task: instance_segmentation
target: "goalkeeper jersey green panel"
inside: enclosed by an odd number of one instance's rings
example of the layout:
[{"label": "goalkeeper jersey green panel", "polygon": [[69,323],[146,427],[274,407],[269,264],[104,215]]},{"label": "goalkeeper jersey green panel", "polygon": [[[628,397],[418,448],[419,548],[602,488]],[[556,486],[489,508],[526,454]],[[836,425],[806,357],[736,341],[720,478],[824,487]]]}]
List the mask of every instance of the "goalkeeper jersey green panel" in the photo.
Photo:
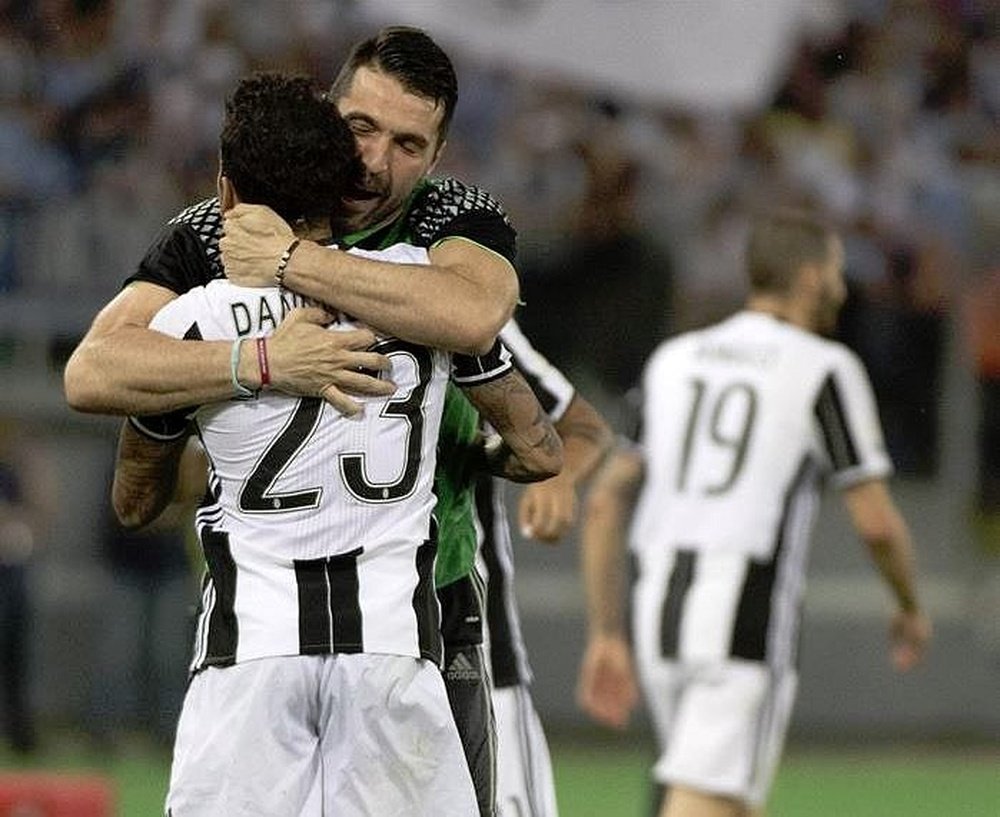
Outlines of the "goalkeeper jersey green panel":
[{"label": "goalkeeper jersey green panel", "polygon": [[447,390],[438,443],[438,464],[435,474],[434,485],[437,501],[434,513],[438,521],[439,540],[435,574],[436,587],[443,587],[467,575],[473,566],[478,544],[474,500],[474,480],[465,468],[472,445],[477,437],[479,421],[478,413],[457,387],[452,385]]}]

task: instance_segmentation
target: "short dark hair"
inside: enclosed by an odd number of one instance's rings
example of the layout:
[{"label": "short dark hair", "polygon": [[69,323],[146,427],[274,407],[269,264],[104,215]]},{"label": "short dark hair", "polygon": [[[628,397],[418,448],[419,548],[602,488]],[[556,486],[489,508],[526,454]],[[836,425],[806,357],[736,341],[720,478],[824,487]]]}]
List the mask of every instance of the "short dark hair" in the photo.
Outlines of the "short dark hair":
[{"label": "short dark hair", "polygon": [[757,214],[752,220],[746,255],[746,267],[751,289],[756,292],[788,294],[800,269],[805,265],[826,263],[830,258],[836,233],[831,225],[810,212],[793,209],[777,209]]},{"label": "short dark hair", "polygon": [[327,216],[336,211],[345,195],[362,178],[363,168],[350,128],[333,106],[326,101],[315,81],[306,76],[272,72],[259,72],[242,79],[226,101],[224,123],[220,138],[221,173],[231,181],[242,201],[269,206],[287,221]]},{"label": "short dark hair", "polygon": [[368,66],[383,72],[397,80],[407,92],[432,100],[443,107],[443,115],[439,130],[439,141],[444,141],[457,103],[458,93],[457,77],[451,60],[426,32],[417,28],[405,26],[390,26],[382,29],[375,35],[355,45],[331,87],[330,93],[334,100],[345,94],[359,68]]}]

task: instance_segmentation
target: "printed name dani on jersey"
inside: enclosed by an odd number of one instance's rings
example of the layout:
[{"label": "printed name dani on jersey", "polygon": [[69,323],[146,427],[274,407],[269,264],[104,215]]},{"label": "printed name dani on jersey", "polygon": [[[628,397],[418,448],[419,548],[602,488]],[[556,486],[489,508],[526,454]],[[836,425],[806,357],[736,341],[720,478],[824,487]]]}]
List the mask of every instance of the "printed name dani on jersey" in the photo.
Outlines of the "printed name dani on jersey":
[{"label": "printed name dani on jersey", "polygon": [[239,300],[231,301],[230,310],[235,333],[239,337],[273,331],[292,309],[299,307],[314,306],[322,306],[317,302],[297,293],[286,290],[277,291],[267,290],[254,291],[239,289],[241,293],[248,293]]}]

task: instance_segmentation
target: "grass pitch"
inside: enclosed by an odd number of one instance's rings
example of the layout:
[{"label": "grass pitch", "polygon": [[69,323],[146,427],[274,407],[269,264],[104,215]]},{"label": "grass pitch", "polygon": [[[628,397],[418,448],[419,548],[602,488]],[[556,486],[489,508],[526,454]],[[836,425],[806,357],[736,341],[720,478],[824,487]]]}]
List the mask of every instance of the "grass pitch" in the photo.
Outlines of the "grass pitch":
[{"label": "grass pitch", "polygon": [[[791,746],[779,773],[769,810],[769,817],[1000,817],[1000,748],[968,748],[816,749]],[[551,741],[562,817],[648,817],[650,794],[648,775],[653,753],[649,745],[629,746],[623,738],[613,744],[558,737]],[[22,770],[80,774],[94,773],[109,778],[117,792],[118,817],[159,817],[169,772],[169,753],[140,740],[127,742],[112,755],[99,753],[72,739],[51,739],[38,757],[21,759],[0,748],[0,773]]]}]

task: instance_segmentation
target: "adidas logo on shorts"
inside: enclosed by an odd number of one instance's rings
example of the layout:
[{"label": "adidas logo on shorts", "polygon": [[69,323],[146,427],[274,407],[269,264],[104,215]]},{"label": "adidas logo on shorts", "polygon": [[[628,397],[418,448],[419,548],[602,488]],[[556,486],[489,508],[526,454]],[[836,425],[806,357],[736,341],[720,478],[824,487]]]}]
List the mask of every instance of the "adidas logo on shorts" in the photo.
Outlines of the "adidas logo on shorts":
[{"label": "adidas logo on shorts", "polygon": [[445,672],[447,680],[452,681],[459,681],[478,682],[481,677],[479,671],[469,659],[466,654],[459,652],[448,666]]}]

